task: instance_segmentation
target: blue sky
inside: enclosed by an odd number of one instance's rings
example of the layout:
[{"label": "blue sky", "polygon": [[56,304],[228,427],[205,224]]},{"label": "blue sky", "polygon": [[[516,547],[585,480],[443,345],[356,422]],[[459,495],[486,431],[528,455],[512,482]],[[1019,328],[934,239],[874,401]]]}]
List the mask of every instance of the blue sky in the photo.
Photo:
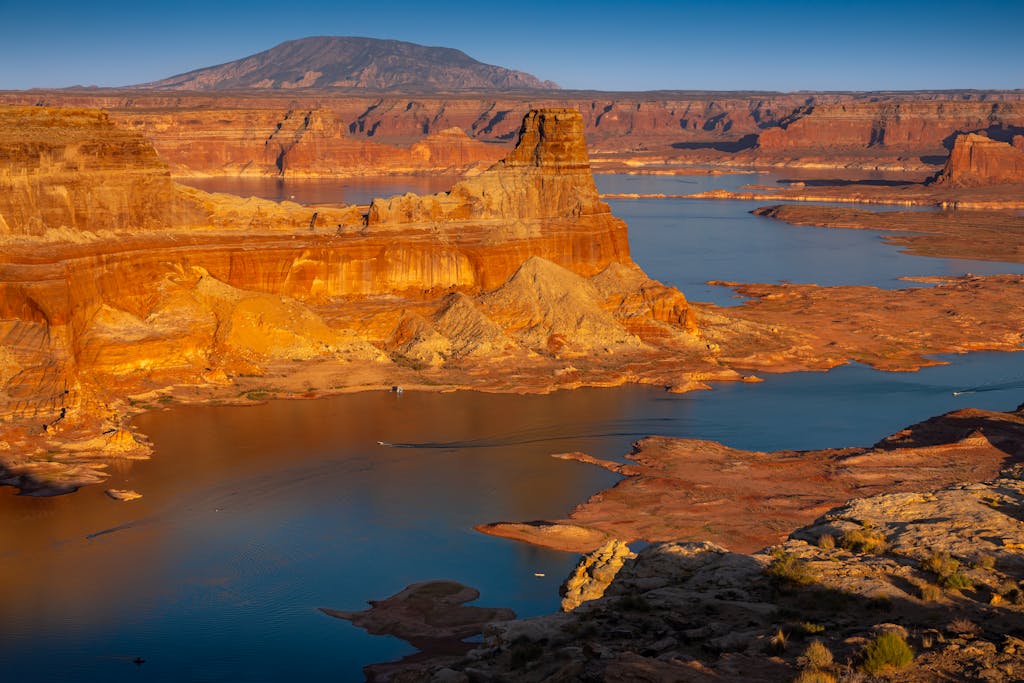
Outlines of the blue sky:
[{"label": "blue sky", "polygon": [[359,35],[458,48],[480,61],[523,70],[568,88],[615,90],[689,89],[832,90],[1024,88],[1024,0],[959,2],[749,2],[605,0],[488,3],[370,2],[183,0],[176,2],[84,2],[0,0],[0,89],[86,85],[114,86],[148,81],[246,56],[290,39],[314,35]]}]

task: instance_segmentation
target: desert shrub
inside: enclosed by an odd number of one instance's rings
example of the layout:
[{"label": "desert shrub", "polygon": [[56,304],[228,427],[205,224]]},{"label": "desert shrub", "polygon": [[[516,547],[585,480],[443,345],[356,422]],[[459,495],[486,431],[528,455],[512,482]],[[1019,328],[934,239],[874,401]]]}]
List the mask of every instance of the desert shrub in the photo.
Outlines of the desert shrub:
[{"label": "desert shrub", "polygon": [[959,569],[960,563],[947,552],[934,552],[921,562],[921,568],[935,574],[940,577],[946,575],[954,573]]},{"label": "desert shrub", "polygon": [[978,569],[991,570],[995,568],[996,559],[994,555],[989,553],[980,553],[974,557],[972,564],[973,567]]},{"label": "desert shrub", "polygon": [[809,669],[802,672],[794,679],[794,683],[837,683],[835,676],[827,672],[813,669]]},{"label": "desert shrub", "polygon": [[971,579],[961,572],[953,572],[955,573],[940,576],[938,580],[939,585],[945,588],[953,590],[968,590],[973,588],[973,583]]},{"label": "desert shrub", "polygon": [[772,553],[773,560],[765,572],[770,576],[784,583],[802,586],[809,585],[817,581],[817,574],[809,564],[792,554],[776,548]]},{"label": "desert shrub", "polygon": [[980,627],[971,620],[963,618],[958,618],[950,623],[947,627],[948,631],[955,634],[975,636],[979,634],[981,631]]},{"label": "desert shrub", "polygon": [[869,643],[865,650],[863,666],[864,670],[871,674],[876,674],[889,669],[902,669],[911,663],[914,658],[914,654],[904,639],[895,633],[882,633]]},{"label": "desert shrub", "polygon": [[818,546],[823,549],[833,549],[836,545],[834,536],[830,534],[826,533],[819,536],[817,543]]},{"label": "desert shrub", "polygon": [[820,624],[805,621],[800,624],[800,628],[807,634],[811,635],[821,633],[825,630],[825,626]]},{"label": "desert shrub", "polygon": [[838,544],[843,548],[859,554],[879,554],[885,552],[888,546],[885,536],[880,530],[865,527],[861,529],[852,529],[844,532]]},{"label": "desert shrub", "polygon": [[920,586],[921,599],[928,602],[933,602],[941,600],[942,596],[942,592],[940,588],[933,584],[927,583]]},{"label": "desert shrub", "polygon": [[823,669],[832,665],[833,661],[833,656],[830,650],[819,640],[814,640],[808,645],[803,654],[803,659],[808,667],[816,669]]}]

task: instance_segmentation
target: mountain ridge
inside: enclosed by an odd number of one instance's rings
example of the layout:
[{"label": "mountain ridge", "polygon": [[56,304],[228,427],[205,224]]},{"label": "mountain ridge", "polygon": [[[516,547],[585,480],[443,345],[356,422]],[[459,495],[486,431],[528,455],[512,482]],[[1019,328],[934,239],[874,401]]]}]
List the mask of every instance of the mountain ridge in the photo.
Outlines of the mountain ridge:
[{"label": "mountain ridge", "polygon": [[556,90],[559,86],[549,81],[542,81],[531,74],[481,62],[454,48],[425,46],[402,41],[349,36],[314,36],[284,42],[264,51],[235,60],[174,75],[160,80],[126,86],[131,89],[158,89],[204,91],[251,89],[255,90],[314,89],[338,87],[386,90],[413,87],[465,90]]}]

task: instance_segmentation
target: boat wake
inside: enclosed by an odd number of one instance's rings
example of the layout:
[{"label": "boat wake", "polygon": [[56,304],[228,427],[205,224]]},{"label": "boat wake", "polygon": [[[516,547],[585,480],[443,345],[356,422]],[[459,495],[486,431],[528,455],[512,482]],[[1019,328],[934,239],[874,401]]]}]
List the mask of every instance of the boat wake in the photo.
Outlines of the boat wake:
[{"label": "boat wake", "polygon": [[400,442],[378,441],[378,446],[392,448],[435,449],[456,449],[489,448],[534,444],[576,439],[613,438],[639,438],[663,431],[657,428],[667,422],[674,422],[674,417],[626,420],[618,420],[570,425],[552,425],[500,435],[475,439],[446,441]]}]

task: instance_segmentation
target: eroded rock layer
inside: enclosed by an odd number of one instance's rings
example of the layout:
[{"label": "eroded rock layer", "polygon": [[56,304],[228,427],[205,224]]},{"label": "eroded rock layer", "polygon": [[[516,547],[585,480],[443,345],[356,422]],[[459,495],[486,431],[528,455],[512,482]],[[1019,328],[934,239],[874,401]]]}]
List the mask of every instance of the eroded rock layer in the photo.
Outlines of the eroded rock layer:
[{"label": "eroded rock layer", "polygon": [[[1,94],[0,101],[15,104],[103,107],[124,126],[143,131],[175,173],[183,175],[253,174],[322,175],[328,172],[362,175],[371,167],[359,161],[381,160],[403,171],[460,170],[456,159],[422,159],[408,146],[443,131],[458,128],[474,141],[512,143],[524,113],[535,108],[574,108],[582,114],[592,156],[598,155],[605,169],[670,171],[681,164],[713,163],[734,166],[788,166],[925,172],[937,170],[957,133],[983,131],[1000,141],[1024,133],[1023,96],[1015,92],[825,93],[802,94],[677,92],[649,94],[573,93],[468,93],[439,96],[300,90],[283,95],[237,91],[220,94],[134,92],[43,92]],[[488,151],[463,143],[467,161]],[[313,162],[303,152],[318,147],[322,156]],[[358,146],[357,141],[404,147]],[[491,149],[488,162],[502,155]],[[319,134],[307,133],[303,126],[312,126]],[[204,144],[190,147],[189,138]],[[442,139],[432,149],[441,150]]]},{"label": "eroded rock layer", "polygon": [[[574,359],[605,358],[589,371],[573,368],[558,376],[561,383],[624,381],[621,368],[654,349],[640,335],[656,330],[655,343],[683,349],[700,347],[684,296],[648,280],[630,260],[625,227],[599,199],[588,168],[581,116],[576,111],[539,111],[524,119],[521,142],[508,160],[440,195],[375,201],[368,217],[352,207],[305,207],[205,193],[176,185],[141,136],[118,129],[101,113],[31,108],[5,111],[15,122],[25,116],[29,144],[8,137],[0,152],[9,161],[4,174],[40,200],[30,221],[20,200],[4,205],[5,247],[0,263],[0,411],[13,425],[1,449],[9,481],[39,492],[66,490],[103,477],[88,458],[97,452],[142,454],[145,445],[124,437],[125,397],[177,386],[206,387],[210,392],[272,372],[294,378],[296,361],[316,362],[343,377],[332,386],[379,386],[432,370],[458,385],[493,382],[524,367],[537,367],[538,389],[551,388],[552,373]],[[85,214],[72,202],[56,202],[70,183],[80,188]],[[72,153],[81,138],[91,140],[90,156]],[[108,191],[123,201],[101,204],[94,197]],[[57,447],[64,453],[43,462],[38,456]],[[138,182],[148,189],[142,198],[131,193]]]}]

